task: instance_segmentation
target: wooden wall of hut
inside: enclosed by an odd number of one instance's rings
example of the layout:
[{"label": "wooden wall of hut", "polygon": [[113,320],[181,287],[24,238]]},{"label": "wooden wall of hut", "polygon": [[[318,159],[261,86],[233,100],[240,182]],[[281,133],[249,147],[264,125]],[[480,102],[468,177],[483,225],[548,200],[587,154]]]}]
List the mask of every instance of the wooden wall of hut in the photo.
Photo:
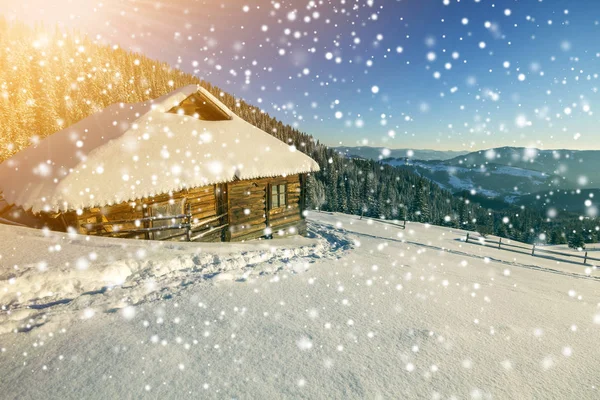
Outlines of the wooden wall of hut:
[{"label": "wooden wall of hut", "polygon": [[[229,217],[229,229],[226,240],[231,241],[241,241],[264,236],[266,227],[271,228],[273,238],[297,233],[306,234],[306,223],[301,214],[301,183],[299,174],[286,177],[266,178],[231,182],[227,184]],[[284,205],[279,206],[272,204],[272,187],[285,184],[286,189]]]},{"label": "wooden wall of hut", "polygon": [[[303,175],[293,175],[286,177],[266,178],[238,181],[192,189],[145,198],[135,202],[129,202],[88,209],[79,214],[73,211],[64,213],[41,213],[36,216],[40,226],[46,226],[53,230],[66,230],[70,227],[75,227],[80,234],[126,238],[166,240],[188,240],[188,234],[191,241],[240,241],[265,237],[270,231],[273,238],[295,234],[306,234],[306,222],[302,215],[304,207]],[[180,218],[153,220],[161,215],[165,216],[179,216]],[[186,224],[186,228],[177,228],[182,224]]]},{"label": "wooden wall of hut", "polygon": [[83,234],[144,239],[177,240],[186,240],[186,229],[175,229],[147,232],[148,228],[155,228],[167,226],[174,226],[183,222],[183,218],[163,221],[147,221],[151,217],[157,217],[160,212],[164,215],[178,215],[191,214],[191,224],[190,235],[192,240],[201,241],[221,241],[227,212],[225,208],[226,204],[218,201],[224,193],[221,185],[211,185],[203,187],[191,189],[169,194],[164,194],[129,203],[125,202],[115,205],[87,209],[80,215],[74,212],[64,213],[66,225],[78,227],[79,232]]}]

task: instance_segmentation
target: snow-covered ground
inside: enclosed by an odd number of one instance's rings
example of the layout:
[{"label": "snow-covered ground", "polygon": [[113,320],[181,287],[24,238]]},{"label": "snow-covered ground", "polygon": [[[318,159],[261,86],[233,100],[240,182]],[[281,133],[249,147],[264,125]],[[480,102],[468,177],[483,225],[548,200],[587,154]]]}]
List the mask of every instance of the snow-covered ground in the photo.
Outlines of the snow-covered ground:
[{"label": "snow-covered ground", "polygon": [[464,232],[412,223],[404,231],[393,225],[340,214],[310,213],[309,229],[315,238],[297,238],[239,244],[155,243],[72,236],[14,227],[0,227],[0,302],[3,306],[0,325],[0,392],[3,398],[294,398],[520,398],[599,398],[600,378],[595,368],[600,357],[600,273],[596,268],[548,260],[463,242]]}]

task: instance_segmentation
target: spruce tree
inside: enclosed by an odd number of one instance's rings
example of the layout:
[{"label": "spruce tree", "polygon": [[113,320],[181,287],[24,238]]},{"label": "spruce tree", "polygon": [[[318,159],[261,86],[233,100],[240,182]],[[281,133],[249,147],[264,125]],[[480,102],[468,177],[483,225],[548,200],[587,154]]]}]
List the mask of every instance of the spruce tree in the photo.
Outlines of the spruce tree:
[{"label": "spruce tree", "polygon": [[582,233],[578,231],[578,232],[573,233],[569,236],[568,245],[570,248],[577,249],[585,249],[585,239]]},{"label": "spruce tree", "polygon": [[477,218],[476,226],[476,230],[482,237],[486,237],[493,233],[493,223],[489,212],[482,212]]},{"label": "spruce tree", "polygon": [[430,214],[428,194],[425,182],[421,180],[418,185],[417,189],[417,193],[415,199],[415,205],[414,207],[416,216],[418,221],[423,222],[429,222],[430,218]]}]

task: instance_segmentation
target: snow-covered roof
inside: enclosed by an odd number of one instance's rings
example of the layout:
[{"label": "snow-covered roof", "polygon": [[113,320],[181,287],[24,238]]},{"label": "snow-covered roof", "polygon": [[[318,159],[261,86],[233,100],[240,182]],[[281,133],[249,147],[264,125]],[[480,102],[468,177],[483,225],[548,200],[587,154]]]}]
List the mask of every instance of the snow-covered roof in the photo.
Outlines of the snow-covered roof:
[{"label": "snow-covered roof", "polygon": [[[134,104],[115,104],[59,132],[20,152],[0,165],[0,188],[7,202],[36,212],[73,210],[119,203],[179,190],[236,180],[281,176],[318,171],[319,165],[305,154],[241,119],[210,93],[196,85],[189,85],[152,101]],[[228,114],[231,119],[222,121],[207,121],[167,111],[198,91]]]}]

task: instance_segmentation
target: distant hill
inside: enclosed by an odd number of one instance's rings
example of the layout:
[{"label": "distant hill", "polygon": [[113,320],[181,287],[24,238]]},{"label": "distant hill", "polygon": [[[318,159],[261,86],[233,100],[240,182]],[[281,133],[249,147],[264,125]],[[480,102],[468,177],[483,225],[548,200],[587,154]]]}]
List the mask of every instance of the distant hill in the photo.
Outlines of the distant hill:
[{"label": "distant hill", "polygon": [[542,172],[496,164],[489,164],[479,168],[455,165],[448,162],[436,161],[427,161],[400,159],[386,159],[382,163],[408,170],[435,182],[441,187],[454,192],[465,191],[475,191],[475,193],[486,197],[499,199],[508,203],[513,203],[516,198],[524,194],[528,194],[551,189],[554,181],[561,181],[558,177],[546,174]]},{"label": "distant hill", "polygon": [[598,215],[598,210],[600,206],[600,189],[585,189],[583,190],[563,190],[547,191],[524,196],[517,199],[515,203],[519,205],[523,205],[527,207],[532,207],[544,210],[554,209],[557,211],[562,211],[571,212],[583,215],[594,216]]},{"label": "distant hill", "polygon": [[381,163],[410,170],[437,183],[440,187],[455,192],[467,190],[489,198],[499,199],[508,203],[522,204],[518,198],[541,192],[590,188],[600,188],[600,151],[596,150],[587,151],[565,150],[545,150],[509,147],[503,147],[469,153],[446,160],[416,160],[403,157],[383,159]]},{"label": "distant hill", "polygon": [[452,165],[478,168],[482,165],[486,165],[491,163],[505,165],[529,170],[542,172],[548,175],[555,175],[582,188],[600,188],[600,150],[542,150],[533,148],[513,147],[501,147],[474,152],[447,160],[448,164]]},{"label": "distant hill", "polygon": [[463,151],[443,151],[423,149],[390,149],[383,147],[371,147],[367,146],[357,147],[340,146],[332,148],[345,156],[374,160],[381,160],[387,158],[406,158],[422,160],[445,160],[467,154],[469,152]]}]

